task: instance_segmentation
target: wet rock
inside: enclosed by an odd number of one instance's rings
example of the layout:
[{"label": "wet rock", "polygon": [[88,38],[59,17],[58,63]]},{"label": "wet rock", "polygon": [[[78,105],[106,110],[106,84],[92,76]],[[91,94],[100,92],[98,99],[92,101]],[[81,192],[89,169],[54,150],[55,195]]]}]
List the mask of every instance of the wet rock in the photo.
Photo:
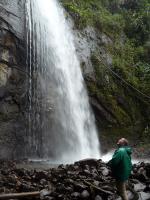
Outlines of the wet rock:
[{"label": "wet rock", "polygon": [[111,186],[105,185],[106,186],[101,186],[101,188],[107,191],[115,192],[114,191],[114,190]]},{"label": "wet rock", "polygon": [[99,186],[99,183],[101,182],[97,181],[94,180],[93,184],[97,186]]},{"label": "wet rock", "polygon": [[132,178],[131,182],[135,184],[138,184],[140,182],[136,179],[134,179]]},{"label": "wet rock", "polygon": [[4,115],[9,115],[7,114],[15,113],[15,114],[19,112],[19,110],[18,105],[14,103],[12,104],[5,102],[1,102],[1,104],[0,113]]},{"label": "wet rock", "polygon": [[141,173],[143,174],[138,174],[137,179],[138,177],[138,180],[142,182],[146,182],[148,178],[147,177],[145,173]]},{"label": "wet rock", "polygon": [[150,198],[150,193],[140,192],[139,195],[140,196],[142,200],[149,200]]},{"label": "wet rock", "polygon": [[0,47],[0,60],[6,63],[15,63],[15,59],[12,53],[9,49],[2,47]]},{"label": "wet rock", "polygon": [[26,170],[22,168],[23,169],[15,169],[14,171],[17,175],[23,177],[21,176],[26,176],[27,174],[26,175]]},{"label": "wet rock", "polygon": [[69,186],[65,188],[66,191],[70,193],[73,193],[73,188]]},{"label": "wet rock", "polygon": [[32,191],[33,187],[32,189],[30,183],[22,183],[20,186],[19,190],[21,191],[19,192],[23,191],[24,192],[28,192]]},{"label": "wet rock", "polygon": [[55,200],[55,198],[53,197],[46,196],[48,197],[44,197],[44,200]]},{"label": "wet rock", "polygon": [[45,171],[38,171],[40,172],[36,172],[35,180],[36,178],[36,180],[47,179],[49,177],[47,175],[49,174]]},{"label": "wet rock", "polygon": [[56,192],[59,192],[60,193],[66,190],[65,186],[62,184],[60,183],[56,185]]},{"label": "wet rock", "polygon": [[83,184],[79,183],[74,183],[74,188],[78,190],[78,191],[82,191],[88,187]]},{"label": "wet rock", "polygon": [[75,192],[71,194],[71,197],[79,198],[80,197],[80,193],[79,192]]},{"label": "wet rock", "polygon": [[89,192],[86,190],[84,190],[81,194],[81,198],[84,199],[88,199],[90,196]]},{"label": "wet rock", "polygon": [[57,199],[62,200],[64,199],[64,195],[63,194],[59,194],[57,197]]},{"label": "wet rock", "polygon": [[95,197],[95,200],[102,200],[102,197],[98,195]]},{"label": "wet rock", "polygon": [[2,169],[1,172],[2,175],[9,175],[9,171],[4,169]]},{"label": "wet rock", "polygon": [[146,187],[142,190],[145,192],[150,192],[150,183],[146,183]]},{"label": "wet rock", "polygon": [[0,99],[3,99],[5,96],[7,92],[4,86],[1,86],[5,84],[1,83],[3,84],[0,83],[1,87],[0,88]]},{"label": "wet rock", "polygon": [[47,180],[43,179],[41,179],[40,182],[41,185],[46,185],[47,184]]},{"label": "wet rock", "polygon": [[45,197],[51,194],[51,192],[45,189],[44,189],[40,191],[40,199],[45,199]]},{"label": "wet rock", "polygon": [[92,173],[88,170],[82,170],[84,171],[80,172],[80,174],[85,175],[86,175],[90,176],[91,174]]},{"label": "wet rock", "polygon": [[106,167],[102,167],[101,169],[102,171],[101,172],[103,176],[108,176],[109,175],[109,171]]},{"label": "wet rock", "polygon": [[134,190],[137,191],[143,191],[145,189],[145,185],[141,183],[136,183],[138,184],[134,184]]},{"label": "wet rock", "polygon": [[[17,169],[13,162],[8,164],[0,162],[0,184],[1,188],[0,191],[1,193],[17,192],[40,191],[46,188],[46,195],[44,195],[43,200],[48,199],[57,200],[76,200],[74,199],[100,200],[104,199],[111,200],[119,200],[120,198],[116,193],[116,189],[113,178],[107,173],[101,173],[107,168],[106,164],[100,161],[97,161],[97,165],[90,164],[83,165],[78,164],[76,168],[77,164],[73,165],[60,166],[57,168],[52,168],[54,169],[36,171],[36,170]],[[144,172],[147,165],[138,165],[133,166],[138,170],[134,170],[132,175],[130,179],[131,184],[127,187],[129,199],[133,199],[135,200],[142,196],[143,200],[148,199],[150,192],[150,184],[147,179],[146,182],[140,182],[139,177],[139,171]],[[80,174],[85,174],[86,169],[89,173],[84,176]],[[75,171],[80,172],[82,173],[75,173]],[[97,176],[94,175],[98,172]]]},{"label": "wet rock", "polygon": [[0,87],[5,86],[9,78],[11,73],[11,69],[5,64],[4,63],[0,63]]},{"label": "wet rock", "polygon": [[97,164],[98,164],[96,159],[83,159],[85,160],[81,160],[77,162],[74,163],[77,164],[83,167],[83,166],[87,165],[92,166],[97,166]]}]

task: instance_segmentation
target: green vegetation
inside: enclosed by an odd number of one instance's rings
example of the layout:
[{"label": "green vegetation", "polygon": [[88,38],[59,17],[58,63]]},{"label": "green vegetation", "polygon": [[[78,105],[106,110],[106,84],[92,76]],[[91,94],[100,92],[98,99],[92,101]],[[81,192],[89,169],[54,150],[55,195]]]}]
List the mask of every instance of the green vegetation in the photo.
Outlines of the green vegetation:
[{"label": "green vegetation", "polygon": [[128,1],[109,0],[62,0],[63,5],[75,20],[76,27],[79,29],[83,29],[87,26],[92,26],[96,28],[100,32],[104,33],[112,39],[113,45],[111,44],[106,47],[108,52],[113,56],[113,67],[115,71],[132,84],[142,90],[142,91],[150,94],[150,43],[150,0],[126,0]]},{"label": "green vegetation", "polygon": [[73,18],[75,18],[75,21],[77,28],[81,28],[81,29],[88,25],[94,26],[101,31],[111,35],[118,34],[121,30],[122,26],[124,26],[124,21],[122,16],[117,14],[113,14],[111,13],[105,8],[100,0],[76,0],[72,1],[68,0],[62,0],[64,6],[69,13],[70,13]]},{"label": "green vegetation", "polygon": [[[97,59],[97,54],[101,59],[101,56],[97,50],[91,55],[91,61],[95,71],[95,76],[96,80],[92,80],[88,79],[87,83],[87,87],[89,91],[89,95],[97,100],[108,109],[118,123],[116,125],[112,124],[110,127],[110,122],[104,123],[105,131],[109,133],[116,134],[115,137],[119,135],[121,132],[133,135],[136,131],[138,137],[146,138],[146,139],[150,138],[150,130],[149,132],[150,124],[150,99],[146,95],[150,97],[150,0],[125,0],[127,1],[119,0],[61,0],[65,8],[74,20],[76,28],[82,31],[87,26],[91,26],[100,34],[104,34],[109,38],[111,42],[103,44],[103,48],[107,54],[112,58],[112,64],[111,66]],[[114,76],[109,69],[110,68],[127,83],[127,85],[118,78]]]}]

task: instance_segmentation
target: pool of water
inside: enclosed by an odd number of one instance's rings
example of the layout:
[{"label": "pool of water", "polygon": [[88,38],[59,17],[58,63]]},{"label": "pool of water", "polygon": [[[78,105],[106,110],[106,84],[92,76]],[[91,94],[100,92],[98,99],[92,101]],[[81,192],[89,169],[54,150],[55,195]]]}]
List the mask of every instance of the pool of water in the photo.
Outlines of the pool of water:
[{"label": "pool of water", "polygon": [[[31,159],[27,160],[28,161],[18,163],[17,166],[19,168],[34,169],[45,170],[51,168],[55,168],[59,166],[61,164],[72,164],[74,163],[69,163],[63,162],[65,163],[61,163],[58,161],[53,160],[39,159]],[[105,162],[107,163],[112,157],[112,156],[114,152],[114,150],[111,151],[106,154],[102,155],[101,159]],[[132,158],[132,163],[135,164],[141,162],[146,162],[150,163],[150,159],[149,158],[145,159],[144,157],[144,159],[140,159]]]}]

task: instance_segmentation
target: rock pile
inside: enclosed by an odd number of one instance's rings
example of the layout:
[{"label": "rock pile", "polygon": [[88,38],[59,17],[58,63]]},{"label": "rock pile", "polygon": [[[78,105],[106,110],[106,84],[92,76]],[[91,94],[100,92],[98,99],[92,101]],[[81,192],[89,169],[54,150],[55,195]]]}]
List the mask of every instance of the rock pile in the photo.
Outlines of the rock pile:
[{"label": "rock pile", "polygon": [[[0,194],[9,193],[16,193],[27,192],[42,191],[42,195],[35,197],[30,197],[29,199],[58,200],[95,200],[119,200],[120,198],[117,193],[115,185],[115,180],[112,178],[110,169],[107,166],[102,160],[86,159],[87,160],[82,160],[70,165],[60,165],[56,168],[52,168],[47,170],[30,170],[17,168],[15,162],[0,162]],[[133,170],[128,188],[128,193],[129,199],[134,199],[150,200],[150,163],[139,163],[133,166]],[[15,200],[19,199],[19,198],[15,198]],[[20,198],[22,199],[26,199],[28,198]]]}]

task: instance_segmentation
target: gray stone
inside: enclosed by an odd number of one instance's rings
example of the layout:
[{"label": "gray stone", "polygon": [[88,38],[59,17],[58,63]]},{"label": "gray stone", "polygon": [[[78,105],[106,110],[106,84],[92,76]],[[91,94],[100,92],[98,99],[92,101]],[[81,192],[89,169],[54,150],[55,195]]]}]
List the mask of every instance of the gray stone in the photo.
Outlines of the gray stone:
[{"label": "gray stone", "polygon": [[113,44],[113,41],[110,39],[111,38],[106,35],[107,34],[101,33],[102,34],[98,36],[100,37],[103,44],[106,45]]},{"label": "gray stone", "polygon": [[95,197],[95,200],[102,200],[102,197],[98,195]]},{"label": "gray stone", "polygon": [[102,169],[102,173],[105,177],[106,176],[109,174],[109,170],[105,167],[103,167]]},{"label": "gray stone", "polygon": [[88,199],[90,195],[88,191],[86,190],[84,190],[81,194],[81,198],[84,199]]},{"label": "gray stone", "polygon": [[149,200],[150,198],[150,193],[140,192],[139,195],[140,196],[142,200]]},{"label": "gray stone", "polygon": [[136,183],[138,184],[134,184],[134,190],[137,191],[142,191],[145,187],[145,185],[141,183]]},{"label": "gray stone", "polygon": [[93,166],[97,166],[97,159],[96,159],[88,158],[90,159],[86,159],[80,160],[74,163],[77,164],[78,164],[82,166],[86,165]]},{"label": "gray stone", "polygon": [[6,94],[6,90],[4,86],[1,86],[0,89],[0,99],[4,98],[5,94]]},{"label": "gray stone", "polygon": [[94,182],[94,185],[99,186],[99,183],[101,182],[94,180],[93,184]]},{"label": "gray stone", "polygon": [[9,69],[8,66],[6,64],[0,63],[0,87],[5,86],[9,78],[11,70],[10,71],[10,67]]},{"label": "gray stone", "polygon": [[1,27],[5,29],[10,31],[11,30],[15,36],[20,38],[21,39],[25,38],[24,37],[24,33],[25,17],[24,13],[25,9],[25,1],[23,0],[1,0],[0,3],[0,15]]},{"label": "gray stone", "polygon": [[78,57],[79,57],[82,68],[83,73],[86,77],[86,75],[91,76],[94,78],[94,71],[93,66],[91,62],[91,55],[96,53],[98,57],[100,55],[104,59],[107,64],[111,65],[112,63],[112,59],[111,55],[109,55],[104,46],[110,44],[112,44],[112,40],[106,35],[103,33],[99,33],[98,35],[96,31],[93,27],[87,26],[83,31],[79,30],[81,31],[76,30],[74,31],[75,41]]},{"label": "gray stone", "polygon": [[75,192],[71,194],[72,197],[79,198],[80,197],[80,193],[79,192]]},{"label": "gray stone", "polygon": [[0,130],[1,128],[0,135],[0,158],[2,159],[9,158],[15,156],[13,155],[14,153],[14,147],[16,143],[16,139],[13,134],[14,127],[14,123],[13,119],[10,123],[10,121],[6,122],[2,122],[1,120],[0,125]]},{"label": "gray stone", "polygon": [[19,109],[17,104],[12,104],[12,105],[6,102],[1,102],[0,113],[1,114],[7,115],[11,113],[15,113],[15,114],[19,112]]}]

